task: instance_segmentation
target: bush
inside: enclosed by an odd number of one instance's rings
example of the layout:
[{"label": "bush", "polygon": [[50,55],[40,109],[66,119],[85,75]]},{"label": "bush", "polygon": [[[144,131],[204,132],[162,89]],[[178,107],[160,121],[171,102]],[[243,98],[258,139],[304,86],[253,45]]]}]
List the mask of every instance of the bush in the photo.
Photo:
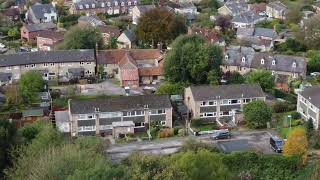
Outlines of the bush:
[{"label": "bush", "polygon": [[298,126],[303,124],[304,122],[304,121],[300,119],[298,120],[294,120],[291,122],[291,126]]},{"label": "bush", "polygon": [[180,129],[181,128],[175,127],[174,130],[174,135],[178,135],[178,133]]},{"label": "bush", "polygon": [[293,112],[291,113],[292,119],[300,119],[301,117],[300,113],[296,112]]},{"label": "bush", "polygon": [[291,111],[296,109],[296,105],[295,104],[291,104],[287,102],[282,102],[278,101],[272,104],[273,111],[276,113],[279,113]]},{"label": "bush", "polygon": [[174,130],[169,128],[164,128],[166,129],[161,129],[159,132],[159,137],[162,138],[170,137],[174,136]]},{"label": "bush", "polygon": [[202,123],[200,119],[192,119],[191,122],[191,126],[194,127],[198,127],[202,125]]},{"label": "bush", "polygon": [[186,133],[184,129],[179,129],[178,133],[178,137],[179,135],[181,137],[186,135]]},{"label": "bush", "polygon": [[189,140],[185,141],[179,151],[182,152],[192,151],[196,152],[200,150],[205,149],[211,152],[220,152],[220,150],[214,146],[206,143],[200,142],[194,139],[187,139]]}]

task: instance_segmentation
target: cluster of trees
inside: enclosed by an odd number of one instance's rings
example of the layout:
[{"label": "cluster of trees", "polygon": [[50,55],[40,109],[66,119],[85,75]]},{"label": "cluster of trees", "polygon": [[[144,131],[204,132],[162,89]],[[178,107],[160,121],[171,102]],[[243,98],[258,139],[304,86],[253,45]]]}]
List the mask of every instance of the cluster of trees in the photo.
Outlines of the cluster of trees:
[{"label": "cluster of trees", "polygon": [[179,15],[175,15],[175,14],[163,8],[156,8],[143,14],[139,19],[138,24],[135,31],[137,39],[141,41],[141,43],[146,44],[150,44],[154,47],[157,47],[158,43],[168,44],[178,36],[181,34],[186,33],[187,30],[185,18]]},{"label": "cluster of trees", "polygon": [[246,122],[248,127],[253,128],[265,128],[267,124],[267,122],[271,122],[272,114],[272,109],[263,101],[257,100],[259,101],[254,101],[244,106],[243,110],[244,118]]},{"label": "cluster of trees", "polygon": [[179,36],[171,45],[172,50],[169,51],[166,57],[166,61],[164,67],[164,75],[168,81],[174,83],[178,82],[182,83],[203,84],[207,83],[212,84],[218,84],[220,76],[220,65],[222,64],[223,54],[222,49],[218,46],[207,43],[204,39],[199,36],[195,35]]},{"label": "cluster of trees", "polygon": [[93,137],[81,137],[71,140],[66,139],[58,132],[49,123],[42,121],[27,126],[19,130],[15,138],[19,138],[20,145],[10,150],[13,157],[11,166],[4,171],[6,179],[134,179],[222,179],[266,179],[292,179],[296,177],[302,168],[301,162],[299,158],[295,156],[283,156],[258,154],[253,152],[242,152],[227,154],[222,153],[211,145],[199,143],[194,140],[188,140],[177,154],[162,156],[156,156],[134,153],[127,158],[123,160],[118,164],[113,164],[105,156],[104,152],[108,145],[99,138]]}]

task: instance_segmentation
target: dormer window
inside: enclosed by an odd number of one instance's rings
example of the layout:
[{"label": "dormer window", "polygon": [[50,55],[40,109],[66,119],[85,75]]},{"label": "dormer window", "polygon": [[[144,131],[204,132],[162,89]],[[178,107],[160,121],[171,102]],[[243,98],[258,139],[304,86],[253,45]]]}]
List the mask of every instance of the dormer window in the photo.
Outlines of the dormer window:
[{"label": "dormer window", "polygon": [[92,4],[92,8],[95,8],[95,4]]},{"label": "dormer window", "polygon": [[118,6],[118,2],[116,1],[114,2],[115,6]]},{"label": "dormer window", "polygon": [[272,75],[276,74],[275,73],[275,71],[272,71]]},{"label": "dormer window", "polygon": [[229,58],[229,56],[227,55],[225,55],[225,60],[228,60]]},{"label": "dormer window", "polygon": [[128,6],[131,6],[131,2],[129,0],[128,2]]},{"label": "dormer window", "polygon": [[85,6],[88,10],[89,6],[87,3]]},{"label": "dormer window", "polygon": [[79,5],[79,9],[83,9],[83,5]]},{"label": "dormer window", "polygon": [[137,5],[137,1],[134,1],[134,5]]},{"label": "dormer window", "polygon": [[296,64],[297,63],[293,62],[292,67],[295,68],[296,68]]},{"label": "dormer window", "polygon": [[110,1],[109,3],[108,1],[107,6],[110,7],[111,5]]},{"label": "dormer window", "polygon": [[275,65],[276,64],[275,60],[272,60],[272,65]]},{"label": "dormer window", "polygon": [[263,58],[262,60],[261,58],[261,64],[264,64],[265,63]]},{"label": "dormer window", "polygon": [[124,6],[124,2],[121,2],[121,6]]},{"label": "dormer window", "polygon": [[245,62],[246,60],[246,58],[244,57],[242,57],[242,62]]},{"label": "dormer window", "polygon": [[101,7],[105,7],[105,3],[101,3]]}]

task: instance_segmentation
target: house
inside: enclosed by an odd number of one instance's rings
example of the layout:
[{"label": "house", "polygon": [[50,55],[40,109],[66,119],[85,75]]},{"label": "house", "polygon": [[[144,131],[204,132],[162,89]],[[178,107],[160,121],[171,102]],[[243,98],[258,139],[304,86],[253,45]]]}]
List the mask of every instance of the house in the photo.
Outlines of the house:
[{"label": "house", "polygon": [[253,61],[255,53],[254,49],[252,47],[238,46],[227,46],[225,50],[225,57],[223,62],[223,66],[221,67],[223,72],[238,72],[243,75],[249,72],[250,72],[251,69],[250,69],[252,61]]},{"label": "house", "polygon": [[267,52],[254,52],[253,48],[247,47],[235,46],[231,46],[226,48],[225,53],[225,58],[222,68],[223,72],[238,72],[241,74],[245,74],[253,70],[262,69],[270,70],[275,77],[278,75],[284,75],[295,79],[296,78],[305,77],[306,73],[306,60],[304,57],[274,54]]},{"label": "house", "polygon": [[179,2],[176,7],[173,8],[175,12],[176,13],[180,14],[184,16],[185,16],[188,21],[189,22],[190,22],[196,19],[196,15],[200,13],[197,12],[197,7],[195,6],[193,2],[187,1],[183,1],[185,2]]},{"label": "house", "polygon": [[267,4],[266,9],[266,13],[268,17],[273,18],[285,20],[286,18],[286,16],[288,12],[288,7],[281,2],[279,1],[273,1],[275,2],[271,2]]},{"label": "house", "polygon": [[36,121],[43,120],[44,118],[44,113],[43,109],[30,109],[22,111],[22,120],[23,124],[28,124],[32,123]]},{"label": "house", "polygon": [[110,77],[114,77],[120,80],[120,85],[124,87],[125,86],[138,86],[141,84],[153,84],[158,82],[163,79],[162,69],[164,60],[160,50],[156,49],[132,49],[128,50],[120,49],[115,50],[110,50],[98,51],[97,60],[99,65],[102,65],[104,68],[104,72]]},{"label": "house", "polygon": [[310,119],[312,119],[313,125],[314,123],[314,128],[318,130],[319,129],[320,111],[320,86],[312,86],[314,87],[309,87],[305,88],[302,92],[298,92],[297,106],[297,110],[306,121]]},{"label": "house", "polygon": [[219,32],[214,29],[207,28],[193,27],[188,27],[188,33],[189,35],[194,34],[196,34],[202,37],[209,42],[215,44],[217,44],[221,46],[225,46],[225,42],[223,37],[219,34]]},{"label": "house", "polygon": [[249,7],[250,11],[253,11],[255,13],[265,13],[266,9],[266,5],[268,4],[264,3],[253,3],[255,4],[250,4]]},{"label": "house", "polygon": [[261,16],[258,14],[251,11],[249,11],[238,15],[234,16],[231,21],[233,25],[234,28],[250,28],[254,27],[254,25],[261,21],[265,20],[266,18],[265,16]]},{"label": "house", "polygon": [[37,3],[33,5],[32,5],[27,12],[26,15],[27,22],[30,23],[36,24],[41,23],[56,22],[57,20],[57,12],[55,8],[52,4],[43,4]]},{"label": "house", "polygon": [[21,39],[26,41],[31,44],[36,44],[37,42],[37,37],[41,31],[45,31],[49,30],[53,31],[57,29],[56,25],[54,23],[50,22],[48,23],[30,24],[24,24],[21,28]]},{"label": "house", "polygon": [[55,124],[58,130],[59,131],[63,133],[69,133],[71,132],[70,128],[69,111],[67,110],[63,110],[65,111],[54,111],[55,119]]},{"label": "house", "polygon": [[69,80],[73,78],[72,74],[68,71],[75,69],[79,69],[83,75],[80,78],[89,77],[95,74],[95,65],[94,50],[61,50],[57,51],[43,51],[24,53],[16,54],[0,55],[0,73],[12,73],[12,80],[16,81],[20,79],[21,75],[31,70],[35,70],[40,72],[44,80]]},{"label": "house", "polygon": [[10,9],[5,9],[0,11],[0,15],[2,15],[2,16],[7,18],[10,21],[15,22],[20,20],[20,10],[17,8],[8,8]]},{"label": "house", "polygon": [[125,1],[111,0],[79,0],[81,1],[77,1],[73,2],[69,10],[71,14],[79,14],[94,15],[100,13],[106,13],[110,15],[117,14],[131,14],[132,12],[132,8],[140,3],[139,2],[138,0],[131,0]]},{"label": "house", "polygon": [[56,45],[63,42],[64,38],[64,32],[59,31],[61,32],[56,31],[44,30],[46,31],[41,31],[38,33],[37,40],[37,46],[38,50],[45,51],[50,51],[54,50]]},{"label": "house", "polygon": [[275,39],[279,36],[277,34],[273,29],[263,28],[238,28],[237,31],[237,38],[241,43],[242,44],[253,47],[255,50],[259,50],[261,52],[270,51],[272,48],[274,44]]},{"label": "house", "polygon": [[207,123],[216,121],[220,126],[223,126],[231,123],[236,124],[238,120],[236,115],[243,110],[243,106],[248,103],[252,101],[259,100],[265,101],[265,96],[260,86],[258,85],[240,84],[235,85],[227,85],[211,86],[207,85],[199,86],[191,86],[185,89],[184,94],[184,102],[187,107],[191,113],[191,118],[200,120]]},{"label": "house", "polygon": [[97,26],[97,30],[102,34],[103,41],[105,45],[108,45],[109,41],[110,38],[112,37],[116,39],[120,36],[121,33],[119,28],[117,26],[105,25],[103,25],[99,26],[101,25]]},{"label": "house", "polygon": [[132,22],[133,24],[137,24],[139,19],[142,15],[143,14],[146,12],[151,10],[155,8],[155,6],[153,5],[140,5],[133,7],[132,12]]},{"label": "house", "polygon": [[79,25],[89,25],[95,27],[105,25],[105,23],[99,19],[96,15],[91,15],[89,16],[83,16],[79,17],[78,22]]},{"label": "house", "polygon": [[121,35],[117,38],[118,44],[118,48],[125,49],[131,49],[132,47],[132,45],[135,41],[135,35],[133,30],[126,30],[121,33]]},{"label": "house", "polygon": [[71,124],[71,136],[92,135],[112,135],[117,138],[121,134],[131,134],[137,132],[145,131],[148,123],[154,123],[171,128],[173,127],[172,118],[172,106],[168,95],[140,95],[136,96],[124,96],[101,99],[81,100],[69,100],[69,117]]},{"label": "house", "polygon": [[218,14],[226,16],[237,16],[245,12],[249,11],[249,6],[245,0],[238,0],[236,1],[232,0],[228,0],[223,6],[218,9]]}]

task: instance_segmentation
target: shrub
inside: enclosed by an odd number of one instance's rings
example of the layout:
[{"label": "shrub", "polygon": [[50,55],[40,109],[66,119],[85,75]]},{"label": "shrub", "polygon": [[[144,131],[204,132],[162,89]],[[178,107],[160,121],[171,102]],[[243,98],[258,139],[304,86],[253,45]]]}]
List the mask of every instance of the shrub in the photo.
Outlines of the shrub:
[{"label": "shrub", "polygon": [[159,132],[159,137],[162,138],[170,137],[174,136],[174,130],[173,129],[165,128],[166,129],[161,129]]},{"label": "shrub", "polygon": [[186,133],[184,129],[179,129],[178,132],[178,136],[185,136],[186,134]]},{"label": "shrub", "polygon": [[282,102],[278,101],[274,103],[273,103],[272,107],[274,112],[277,113],[279,113],[291,111],[296,109],[296,105],[295,104],[291,104],[287,102]]},{"label": "shrub", "polygon": [[291,122],[291,126],[295,126],[302,125],[304,123],[303,120],[299,119],[301,120],[294,120]]},{"label": "shrub", "polygon": [[174,135],[178,135],[178,133],[180,129],[181,128],[175,127],[174,130]]},{"label": "shrub", "polygon": [[300,113],[296,112],[293,112],[291,113],[292,119],[300,119],[301,117]]}]

